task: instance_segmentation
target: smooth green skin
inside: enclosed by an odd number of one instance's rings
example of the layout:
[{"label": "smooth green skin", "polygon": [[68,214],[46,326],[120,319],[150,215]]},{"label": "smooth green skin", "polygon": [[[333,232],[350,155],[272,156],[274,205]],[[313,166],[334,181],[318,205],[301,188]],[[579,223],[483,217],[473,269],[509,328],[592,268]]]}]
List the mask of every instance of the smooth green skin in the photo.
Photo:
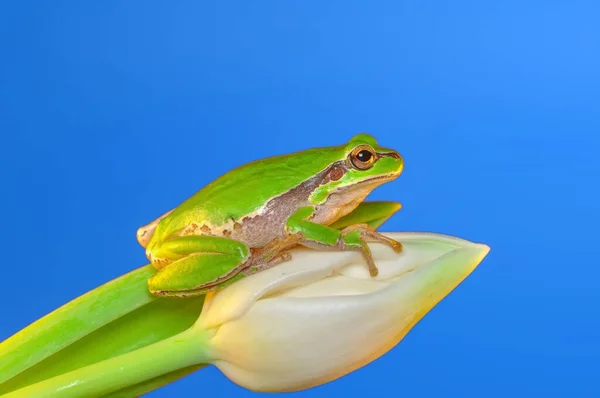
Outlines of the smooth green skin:
[{"label": "smooth green skin", "polygon": [[[181,232],[191,225],[203,226],[213,232],[229,228],[243,228],[245,220],[251,218],[269,201],[287,193],[323,172],[335,163],[346,162],[347,170],[341,178],[320,184],[311,190],[307,205],[294,209],[284,226],[287,234],[301,236],[304,244],[314,247],[337,247],[341,249],[368,249],[360,231],[345,232],[329,226],[312,222],[317,206],[326,202],[331,193],[375,180],[394,179],[402,171],[403,161],[396,151],[379,146],[375,138],[367,134],[359,134],[343,145],[333,147],[309,149],[304,151],[255,161],[230,171],[207,185],[160,220],[146,248],[147,257],[160,271],[149,280],[149,289],[153,294],[163,296],[186,297],[202,295],[211,290],[220,289],[243,277],[274,265],[285,260],[277,249],[265,256],[260,266],[248,265],[251,255],[249,242],[240,241],[221,236],[211,236],[196,231],[181,237]],[[368,145],[375,152],[382,155],[368,170],[362,170],[348,163],[349,155],[356,147]],[[274,175],[278,178],[263,178]]]},{"label": "smooth green skin", "polygon": [[[94,289],[66,304],[29,325],[0,344],[0,395],[46,380],[48,384],[54,377],[122,355],[133,352],[176,335],[190,328],[198,317],[202,308],[203,296],[174,301],[167,298],[158,298],[148,294],[147,279],[158,271],[150,265],[146,265]],[[400,209],[399,203],[367,201],[362,203],[353,211],[330,226],[340,230],[350,225],[366,223],[376,229]],[[123,383],[121,390],[115,390],[107,385],[103,391],[105,397],[135,397],[156,389],[195,371],[204,366],[200,364],[175,370],[166,370],[162,376],[151,378],[139,383]],[[68,388],[63,383],[48,391],[54,394],[67,394],[78,387],[67,382]],[[69,394],[77,396],[73,391]]]}]

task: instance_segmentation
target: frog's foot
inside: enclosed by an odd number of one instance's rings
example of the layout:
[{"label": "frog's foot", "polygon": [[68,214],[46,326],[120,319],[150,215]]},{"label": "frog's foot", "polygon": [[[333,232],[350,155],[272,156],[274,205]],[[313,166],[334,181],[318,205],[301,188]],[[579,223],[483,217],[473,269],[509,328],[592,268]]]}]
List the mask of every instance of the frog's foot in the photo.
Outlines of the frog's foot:
[{"label": "frog's foot", "polygon": [[242,271],[245,276],[248,276],[271,268],[275,266],[284,262],[291,261],[292,257],[291,253],[287,252],[283,252],[278,254],[265,263],[253,265],[246,268]]},{"label": "frog's foot", "polygon": [[303,233],[298,233],[286,234],[285,236],[275,239],[261,248],[253,250],[251,264],[245,267],[243,271],[244,275],[250,275],[273,267],[284,262],[291,260],[292,254],[286,251],[306,240]]},{"label": "frog's foot", "polygon": [[305,236],[301,231],[296,233],[287,234],[282,237],[273,240],[261,248],[253,252],[253,256],[256,262],[268,263],[282,252],[291,248],[301,243],[305,240]]},{"label": "frog's foot", "polygon": [[370,248],[366,243],[366,241],[374,241],[382,243],[392,248],[397,253],[401,252],[404,249],[401,243],[382,234],[374,230],[374,228],[367,224],[356,224],[345,228],[341,231],[341,235],[337,245],[341,250],[353,250],[361,252],[367,263],[370,275],[374,277],[378,275],[378,269],[374,262]]}]

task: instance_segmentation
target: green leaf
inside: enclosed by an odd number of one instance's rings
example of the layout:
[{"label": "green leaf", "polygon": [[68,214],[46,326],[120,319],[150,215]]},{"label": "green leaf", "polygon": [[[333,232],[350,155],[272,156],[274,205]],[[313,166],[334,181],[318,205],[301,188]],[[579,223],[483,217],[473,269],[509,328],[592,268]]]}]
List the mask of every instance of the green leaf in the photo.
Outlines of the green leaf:
[{"label": "green leaf", "polygon": [[[147,278],[155,272],[151,266],[145,266],[115,279],[77,298],[30,325],[0,344],[0,374],[5,381],[0,386],[0,395],[49,378],[141,348],[175,335],[189,328],[200,314],[204,297],[181,299],[156,299],[149,294],[147,288]],[[174,372],[174,376],[183,377],[184,373]]]},{"label": "green leaf", "polygon": [[362,203],[350,213],[330,225],[332,228],[341,229],[354,224],[367,223],[376,230],[401,208],[401,204],[396,202],[382,201],[367,201]]}]

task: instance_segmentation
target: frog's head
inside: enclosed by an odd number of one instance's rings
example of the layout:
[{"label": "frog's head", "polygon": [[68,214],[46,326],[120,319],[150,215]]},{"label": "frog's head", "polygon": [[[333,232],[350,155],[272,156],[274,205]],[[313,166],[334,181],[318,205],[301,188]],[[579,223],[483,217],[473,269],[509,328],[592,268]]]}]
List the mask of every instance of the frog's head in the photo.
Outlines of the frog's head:
[{"label": "frog's head", "polygon": [[363,133],[354,136],[347,144],[338,147],[337,161],[331,165],[325,180],[312,196],[313,203],[323,203],[327,200],[328,205],[345,206],[349,208],[360,203],[377,186],[395,179],[400,175],[403,169],[403,159],[397,151],[392,149],[381,147],[373,136]]},{"label": "frog's head", "polygon": [[387,181],[397,178],[402,172],[404,163],[402,158],[399,153],[395,150],[379,146],[377,141],[373,136],[363,133],[354,136],[344,147],[345,153],[345,166],[347,171],[342,179],[343,184],[341,185],[366,183],[375,180],[382,180]]}]

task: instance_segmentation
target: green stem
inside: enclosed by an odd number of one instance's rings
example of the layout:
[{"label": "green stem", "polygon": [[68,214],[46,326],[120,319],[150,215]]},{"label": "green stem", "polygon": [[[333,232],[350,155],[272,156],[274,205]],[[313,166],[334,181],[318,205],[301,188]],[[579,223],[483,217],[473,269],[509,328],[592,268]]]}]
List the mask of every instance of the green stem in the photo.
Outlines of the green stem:
[{"label": "green stem", "polygon": [[199,365],[195,365],[180,369],[141,383],[117,391],[104,396],[101,398],[125,398],[138,397],[151,392],[173,382],[193,373],[208,365],[206,364]]},{"label": "green stem", "polygon": [[156,272],[151,265],[146,265],[130,272],[84,294],[41,318],[4,341],[0,343],[0,384],[8,380],[94,331],[126,314],[155,300],[147,288],[147,279]]},{"label": "green stem", "polygon": [[3,398],[46,397],[60,398],[90,396],[102,396],[183,368],[208,362],[209,358],[208,340],[209,336],[206,332],[191,328],[183,332],[169,338],[131,352],[51,378],[4,395]]}]

